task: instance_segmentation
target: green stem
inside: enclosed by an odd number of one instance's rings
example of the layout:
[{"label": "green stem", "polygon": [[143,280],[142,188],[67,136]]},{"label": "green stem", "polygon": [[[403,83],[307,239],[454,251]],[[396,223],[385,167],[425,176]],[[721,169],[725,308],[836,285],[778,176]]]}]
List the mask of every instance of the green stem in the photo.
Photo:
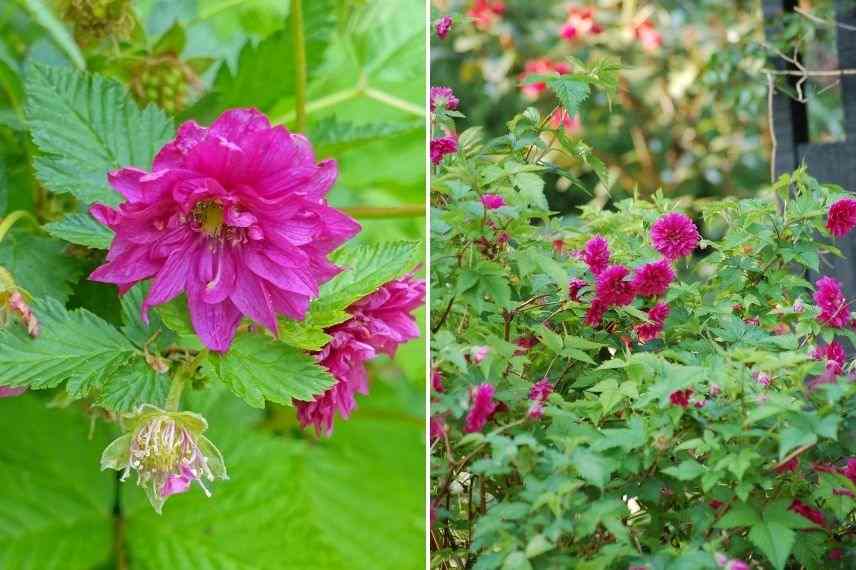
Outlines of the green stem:
[{"label": "green stem", "polygon": [[177,371],[172,380],[169,391],[164,408],[168,411],[178,411],[181,398],[184,388],[186,380],[186,376],[183,367]]},{"label": "green stem", "polygon": [[28,211],[22,210],[17,210],[5,217],[0,224],[0,242],[4,239],[6,235],[16,222],[22,219],[27,219],[33,223],[37,228],[41,228],[40,224],[33,214]]},{"label": "green stem", "polygon": [[400,218],[425,217],[425,208],[421,205],[404,205],[396,207],[345,207],[340,209],[351,216],[360,219],[387,219]]},{"label": "green stem", "polygon": [[304,133],[306,126],[306,100],[307,72],[304,29],[302,6],[302,0],[292,0],[291,5],[292,38],[295,68],[295,98],[296,118],[295,131]]}]

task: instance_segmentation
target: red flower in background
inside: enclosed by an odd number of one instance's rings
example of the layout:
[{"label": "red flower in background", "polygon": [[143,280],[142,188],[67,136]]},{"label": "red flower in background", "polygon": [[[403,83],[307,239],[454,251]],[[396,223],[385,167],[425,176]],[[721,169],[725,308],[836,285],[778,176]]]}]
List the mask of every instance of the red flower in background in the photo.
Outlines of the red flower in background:
[{"label": "red flower in background", "polygon": [[501,18],[505,11],[505,5],[503,2],[494,0],[475,0],[468,11],[467,14],[477,29],[481,31],[489,31]]},{"label": "red flower in background", "polygon": [[[549,75],[563,75],[571,72],[571,66],[565,62],[555,61],[545,57],[527,61],[524,66],[524,70],[519,77],[520,81],[523,82],[530,76]],[[521,91],[525,97],[531,100],[536,100],[548,88],[545,82],[535,82],[533,83],[526,83],[521,86]]]},{"label": "red flower in background", "polygon": [[568,16],[560,32],[561,37],[568,41],[573,41],[582,39],[586,36],[591,36],[599,34],[603,31],[602,27],[594,20],[595,12],[593,8],[572,6],[568,8]]},{"label": "red flower in background", "polygon": [[480,432],[484,427],[488,420],[496,410],[498,406],[493,398],[495,391],[494,386],[488,383],[484,383],[477,386],[471,395],[471,406],[466,418],[465,425],[465,432],[469,433],[476,432]]},{"label": "red flower in background", "polygon": [[553,129],[558,129],[562,128],[568,136],[574,136],[580,133],[582,129],[582,125],[580,115],[577,114],[572,117],[569,115],[565,108],[561,107],[553,111],[549,119],[549,126]]},{"label": "red flower in background", "polygon": [[833,278],[825,276],[816,281],[816,290],[813,296],[814,301],[821,310],[818,319],[821,323],[827,326],[838,328],[844,327],[848,324],[850,312],[847,301],[843,294],[840,282]]},{"label": "red flower in background", "polygon": [[634,27],[634,35],[645,51],[652,52],[658,50],[662,45],[663,41],[662,37],[650,20],[646,20]]}]

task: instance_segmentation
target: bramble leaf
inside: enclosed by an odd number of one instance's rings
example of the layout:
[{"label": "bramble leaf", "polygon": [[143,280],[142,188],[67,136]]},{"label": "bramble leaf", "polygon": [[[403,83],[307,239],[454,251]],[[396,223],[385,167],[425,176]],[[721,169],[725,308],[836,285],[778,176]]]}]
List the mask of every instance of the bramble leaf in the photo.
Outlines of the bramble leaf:
[{"label": "bramble leaf", "polygon": [[292,400],[310,401],[317,395],[334,385],[334,380],[327,371],[316,363],[313,357],[298,349],[291,347],[260,334],[244,334],[237,337],[227,353],[210,355],[202,367],[203,374],[209,378],[221,381],[251,406],[261,408],[269,401],[285,405],[292,405]]},{"label": "bramble leaf", "polygon": [[57,193],[70,193],[85,203],[99,202],[115,206],[122,197],[107,184],[107,172],[120,167],[133,166],[149,169],[155,153],[175,134],[172,123],[162,111],[152,105],[141,111],[121,84],[105,77],[34,63],[26,73],[27,115],[33,139],[43,154],[35,158],[35,167],[38,178],[50,190]]}]

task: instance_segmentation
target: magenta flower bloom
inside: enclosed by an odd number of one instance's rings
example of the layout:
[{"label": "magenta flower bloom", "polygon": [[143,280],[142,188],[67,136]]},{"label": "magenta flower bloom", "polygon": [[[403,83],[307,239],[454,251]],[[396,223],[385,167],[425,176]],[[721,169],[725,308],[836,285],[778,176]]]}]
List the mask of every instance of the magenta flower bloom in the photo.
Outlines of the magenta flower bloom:
[{"label": "magenta flower bloom", "polygon": [[554,387],[552,383],[546,377],[532,385],[529,394],[529,398],[531,402],[527,415],[530,419],[539,420],[543,415],[544,404],[552,392]]},{"label": "magenta flower bloom", "polygon": [[437,23],[435,29],[436,34],[439,39],[446,39],[453,26],[453,18],[447,15],[442,17]]},{"label": "magenta flower bloom", "polygon": [[684,408],[688,407],[690,402],[690,398],[693,393],[693,389],[687,389],[683,390],[679,390],[671,393],[669,397],[671,405],[679,406]]},{"label": "magenta flower bloom", "polygon": [[457,110],[459,107],[460,101],[454,94],[452,88],[441,86],[433,86],[430,90],[430,107],[431,111],[435,111],[437,107],[443,107],[448,110]]},{"label": "magenta flower bloom", "polygon": [[841,469],[841,473],[851,481],[856,486],[856,457],[849,458],[845,467]]},{"label": "magenta flower bloom", "polygon": [[664,323],[670,312],[669,306],[665,303],[659,303],[648,311],[649,322],[638,325],[634,329],[637,335],[639,342],[643,344],[658,337],[663,329]]},{"label": "magenta flower bloom", "polygon": [[800,464],[799,456],[795,456],[790,459],[784,463],[780,465],[774,469],[775,473],[780,474],[788,473],[796,471]]},{"label": "magenta flower bloom", "polygon": [[674,260],[692,253],[697,246],[700,238],[697,228],[690,218],[681,213],[671,212],[658,219],[651,228],[651,236],[654,248],[669,260]]},{"label": "magenta flower bloom", "polygon": [[276,333],[278,314],[301,321],[319,286],[340,271],[326,259],[328,254],[361,230],[353,219],[327,205],[325,197],[337,177],[336,163],[330,159],[317,164],[309,141],[301,135],[289,133],[283,126],[272,127],[266,117],[255,109],[233,109],[222,114],[208,129],[190,120],[180,126],[176,138],[162,148],[155,158],[152,173],[129,166],[108,174],[108,181],[127,200],[116,209],[98,204],[91,206],[92,216],[116,232],[105,262],[90,275],[91,280],[118,285],[121,294],[140,281],[153,277],[152,285],[141,309],[145,321],[150,307],[166,303],[185,291],[194,329],[208,349],[227,351],[243,315]]},{"label": "magenta flower bloom", "polygon": [[846,354],[842,345],[835,340],[827,345],[823,346],[818,345],[814,350],[811,355],[814,360],[822,361],[826,361],[826,372],[833,376],[840,375],[847,361]]},{"label": "magenta flower bloom", "polygon": [[472,359],[474,363],[478,364],[482,362],[490,352],[490,348],[486,346],[475,346],[472,351]]},{"label": "magenta flower bloom", "polygon": [[600,325],[605,314],[610,307],[601,299],[596,296],[592,301],[590,306],[585,315],[585,323],[592,327],[596,327]]},{"label": "magenta flower bloom", "polygon": [[825,526],[825,518],[822,512],[807,505],[798,499],[794,499],[788,509],[800,515],[814,523],[820,526]]},{"label": "magenta flower bloom", "polygon": [[21,388],[17,388],[2,386],[0,386],[0,398],[14,397],[23,394],[27,389],[22,387]]},{"label": "magenta flower bloom", "polygon": [[470,433],[482,431],[489,418],[497,410],[497,403],[493,400],[495,390],[494,386],[488,383],[482,383],[475,388],[471,395],[471,406],[465,421],[465,432]]},{"label": "magenta flower bloom", "polygon": [[430,429],[430,438],[432,442],[443,437],[446,431],[445,419],[441,416],[431,416],[429,425]]},{"label": "magenta flower bloom", "polygon": [[670,262],[666,259],[662,259],[656,262],[643,265],[636,269],[633,281],[633,286],[639,296],[655,296],[664,294],[668,289],[675,277],[675,273]]},{"label": "magenta flower bloom", "polygon": [[578,278],[574,278],[569,283],[569,298],[574,301],[579,301],[579,294],[582,288],[583,288],[589,284],[586,281]]},{"label": "magenta flower bloom", "polygon": [[442,373],[439,369],[433,368],[431,377],[432,387],[436,392],[440,393],[444,392],[443,378]]},{"label": "magenta flower bloom", "polygon": [[447,136],[435,139],[430,141],[430,149],[431,161],[433,165],[438,165],[446,155],[457,152],[458,148],[457,138],[451,136]]},{"label": "magenta flower bloom", "polygon": [[485,194],[481,196],[481,201],[485,208],[489,210],[497,209],[505,205],[505,200],[501,195],[493,194]]},{"label": "magenta flower bloom", "polygon": [[751,567],[745,561],[737,559],[729,560],[726,570],[751,570]]},{"label": "magenta flower bloom", "polygon": [[601,235],[594,235],[585,245],[583,250],[580,255],[581,259],[586,263],[593,275],[597,276],[608,267],[610,258],[610,253],[607,240]]},{"label": "magenta flower bloom", "polygon": [[832,235],[837,238],[841,238],[851,231],[856,225],[856,199],[845,197],[837,201],[829,208],[826,226]]},{"label": "magenta flower bloom", "polygon": [[418,325],[410,313],[422,304],[425,294],[425,282],[409,276],[389,282],[373,293],[351,305],[347,310],[352,316],[349,320],[324,330],[334,338],[315,356],[319,363],[330,371],[337,383],[311,402],[295,401],[299,421],[303,427],[313,425],[319,435],[331,435],[336,413],[346,420],[356,407],[356,394],[368,394],[368,383],[365,362],[382,353],[393,357],[399,344],[419,337]]},{"label": "magenta flower bloom", "polygon": [[843,294],[841,289],[841,285],[836,279],[825,276],[816,281],[816,290],[813,296],[815,302],[821,311],[817,319],[823,324],[831,327],[840,328],[846,326],[849,320],[850,313],[846,299]]},{"label": "magenta flower bloom", "polygon": [[596,281],[596,296],[603,302],[609,306],[623,306],[632,302],[635,297],[636,293],[632,283],[626,279],[630,272],[626,267],[619,265],[614,265],[608,267],[598,274]]}]

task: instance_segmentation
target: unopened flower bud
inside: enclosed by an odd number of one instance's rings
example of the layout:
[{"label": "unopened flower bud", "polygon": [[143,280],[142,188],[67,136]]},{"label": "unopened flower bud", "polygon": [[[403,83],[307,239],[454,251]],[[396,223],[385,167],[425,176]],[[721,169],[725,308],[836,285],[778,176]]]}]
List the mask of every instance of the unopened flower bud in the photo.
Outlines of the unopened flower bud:
[{"label": "unopened flower bud", "polygon": [[112,469],[123,471],[122,480],[126,480],[132,471],[136,471],[138,485],[142,487],[156,512],[160,513],[165,502],[172,495],[186,492],[194,480],[199,484],[207,496],[211,495],[205,482],[228,478],[222,456],[213,443],[201,434],[207,429],[207,421],[201,416],[191,412],[169,412],[145,404],[128,422],[130,428],[128,432],[115,440],[104,450],[101,460],[102,469]]}]

